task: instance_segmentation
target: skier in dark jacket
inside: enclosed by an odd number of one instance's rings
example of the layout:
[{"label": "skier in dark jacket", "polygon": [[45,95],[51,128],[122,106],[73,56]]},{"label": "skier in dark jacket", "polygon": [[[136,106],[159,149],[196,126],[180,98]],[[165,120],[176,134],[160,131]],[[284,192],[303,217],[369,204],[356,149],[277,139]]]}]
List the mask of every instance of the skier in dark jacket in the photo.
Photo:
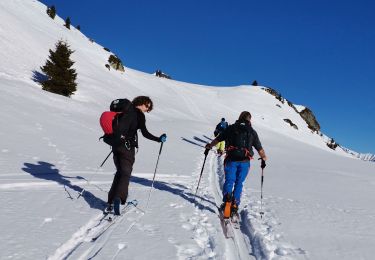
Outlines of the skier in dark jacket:
[{"label": "skier in dark jacket", "polygon": [[135,161],[135,148],[138,148],[138,141],[137,130],[139,129],[144,137],[155,142],[166,142],[166,134],[163,134],[159,137],[154,136],[147,130],[145,122],[145,112],[150,112],[153,108],[153,102],[148,96],[139,96],[135,98],[123,117],[119,117],[118,127],[114,131],[114,135],[117,142],[112,147],[114,163],[116,167],[116,173],[110,190],[108,194],[108,205],[104,212],[108,212],[114,209],[115,214],[120,214],[120,203],[125,204],[128,194],[128,187],[133,165]]},{"label": "skier in dark jacket", "polygon": [[[218,124],[217,125],[214,132],[214,136],[216,137],[220,134],[224,132],[224,130],[228,127],[228,123],[225,120],[225,118],[222,118],[220,123]],[[220,141],[222,142],[218,142],[217,146],[216,144],[217,152],[219,155],[219,156],[223,154],[225,147],[225,141]]]},{"label": "skier in dark jacket", "polygon": [[223,188],[223,204],[221,208],[223,210],[227,201],[231,201],[231,214],[236,214],[240,203],[240,199],[244,180],[246,178],[250,168],[250,160],[254,154],[252,147],[254,147],[258,152],[262,160],[262,167],[265,166],[265,162],[267,158],[256,131],[252,127],[250,122],[251,118],[251,114],[247,111],[243,111],[240,115],[238,120],[227,128],[220,134],[209,144],[205,145],[207,149],[210,149],[219,142],[225,140],[226,142],[226,152],[225,165],[224,169],[225,173],[225,182]]}]

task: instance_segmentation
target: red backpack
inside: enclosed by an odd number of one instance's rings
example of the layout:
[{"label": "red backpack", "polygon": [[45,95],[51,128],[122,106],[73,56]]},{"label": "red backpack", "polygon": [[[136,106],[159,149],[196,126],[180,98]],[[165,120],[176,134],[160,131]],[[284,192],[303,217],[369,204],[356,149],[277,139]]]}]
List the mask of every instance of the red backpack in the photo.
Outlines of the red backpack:
[{"label": "red backpack", "polygon": [[105,135],[106,134],[113,134],[113,120],[118,113],[119,112],[110,111],[106,111],[104,112],[103,112],[100,118],[100,125]]},{"label": "red backpack", "polygon": [[118,121],[118,115],[122,113],[126,113],[121,117],[126,116],[126,114],[132,103],[127,99],[115,99],[117,100],[112,101],[110,107],[110,111],[105,111],[101,114],[99,122],[104,134],[100,139],[103,139],[104,142],[112,146],[118,143],[122,140],[115,140],[115,137],[113,133],[115,128],[117,127]]}]

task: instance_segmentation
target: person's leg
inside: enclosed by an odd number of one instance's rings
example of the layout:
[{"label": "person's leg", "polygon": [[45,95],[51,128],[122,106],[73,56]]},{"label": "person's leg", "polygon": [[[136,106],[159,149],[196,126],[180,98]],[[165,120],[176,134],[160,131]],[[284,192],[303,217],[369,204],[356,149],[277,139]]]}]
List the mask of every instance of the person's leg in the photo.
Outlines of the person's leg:
[{"label": "person's leg", "polygon": [[237,167],[235,184],[234,185],[233,198],[238,207],[239,203],[240,205],[240,200],[243,186],[243,182],[244,182],[246,178],[250,168],[250,161],[246,161],[248,162],[242,162],[238,163],[238,167]]},{"label": "person's leg", "polygon": [[232,195],[233,187],[235,183],[236,179],[236,174],[237,162],[227,161],[224,168],[225,176],[225,181],[223,187],[223,201],[224,203],[227,195],[228,193],[231,197]]},{"label": "person's leg", "polygon": [[223,141],[219,143],[219,148],[218,148],[221,152],[222,154],[224,152],[225,146],[225,141]]},{"label": "person's leg", "polygon": [[120,150],[118,154],[116,154],[115,164],[117,169],[117,171],[113,181],[111,189],[108,196],[108,202],[111,204],[116,197],[121,199],[121,203],[123,204],[126,202],[128,194],[128,189],[131,173],[135,158],[134,149],[128,150],[124,148]]},{"label": "person's leg", "polygon": [[108,195],[108,204],[113,204],[114,197],[116,188],[118,186],[119,178],[120,180],[119,169],[119,163],[118,156],[119,158],[119,153],[117,153],[114,149],[113,151],[113,160],[116,168],[116,172],[110,189]]}]

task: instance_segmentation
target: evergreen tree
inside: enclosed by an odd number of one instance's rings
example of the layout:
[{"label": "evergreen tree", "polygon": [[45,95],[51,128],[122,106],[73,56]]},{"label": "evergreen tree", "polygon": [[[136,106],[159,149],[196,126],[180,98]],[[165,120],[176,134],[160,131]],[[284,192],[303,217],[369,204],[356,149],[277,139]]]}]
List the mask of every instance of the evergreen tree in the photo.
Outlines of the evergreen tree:
[{"label": "evergreen tree", "polygon": [[77,25],[76,29],[80,31],[81,29],[80,25]]},{"label": "evergreen tree", "polygon": [[51,5],[53,6],[47,8],[47,14],[53,19],[55,18],[56,14],[56,10],[54,5]]},{"label": "evergreen tree", "polygon": [[75,81],[77,76],[75,69],[71,68],[74,63],[70,58],[70,55],[74,52],[68,48],[70,47],[67,43],[60,40],[56,44],[56,51],[49,50],[49,58],[46,62],[46,64],[40,69],[47,75],[48,79],[42,83],[42,89],[47,91],[69,97],[76,91],[76,87],[77,85]]},{"label": "evergreen tree", "polygon": [[64,26],[69,29],[70,29],[71,22],[69,17],[67,17],[65,21],[65,25]]},{"label": "evergreen tree", "polygon": [[258,83],[255,79],[252,84],[254,86],[258,86]]}]

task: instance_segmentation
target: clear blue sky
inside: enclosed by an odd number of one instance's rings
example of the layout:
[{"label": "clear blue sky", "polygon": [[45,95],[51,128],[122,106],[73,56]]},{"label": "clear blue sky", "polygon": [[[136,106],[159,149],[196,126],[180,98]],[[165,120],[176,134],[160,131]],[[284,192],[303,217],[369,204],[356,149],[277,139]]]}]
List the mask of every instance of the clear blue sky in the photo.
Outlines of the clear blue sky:
[{"label": "clear blue sky", "polygon": [[151,73],[159,68],[177,80],[207,85],[230,86],[252,83],[256,79],[260,85],[272,87],[293,103],[307,106],[314,112],[325,134],[332,137],[339,143],[358,152],[375,152],[375,5],[374,1],[356,0],[312,1],[290,0],[257,1],[249,0],[230,1],[218,0],[125,0],[111,1],[94,0],[88,1],[66,0],[41,0],[46,5],[55,5],[58,15],[65,19],[69,15],[74,26],[79,24],[83,33],[119,56],[126,66],[142,71]]}]

